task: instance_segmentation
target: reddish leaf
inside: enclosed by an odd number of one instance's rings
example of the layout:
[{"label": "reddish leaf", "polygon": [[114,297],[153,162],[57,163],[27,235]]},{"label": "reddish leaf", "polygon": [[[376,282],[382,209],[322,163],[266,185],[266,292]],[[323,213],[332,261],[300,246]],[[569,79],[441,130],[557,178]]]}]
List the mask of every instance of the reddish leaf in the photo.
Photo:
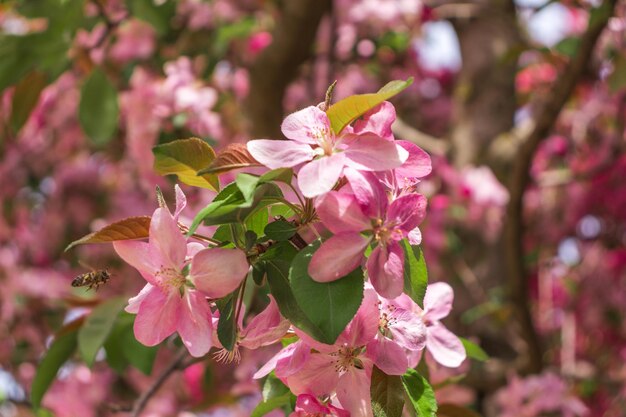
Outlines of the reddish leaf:
[{"label": "reddish leaf", "polygon": [[230,144],[221,152],[217,156],[213,162],[206,168],[199,171],[198,174],[221,174],[233,170],[241,168],[257,166],[262,166],[259,162],[254,159],[248,151],[245,144],[235,143],[234,144]]},{"label": "reddish leaf", "polygon": [[150,216],[140,216],[136,217],[130,217],[108,225],[96,232],[91,233],[73,242],[65,249],[66,251],[77,245],[91,243],[108,243],[116,241],[138,239],[146,238],[149,236]]}]

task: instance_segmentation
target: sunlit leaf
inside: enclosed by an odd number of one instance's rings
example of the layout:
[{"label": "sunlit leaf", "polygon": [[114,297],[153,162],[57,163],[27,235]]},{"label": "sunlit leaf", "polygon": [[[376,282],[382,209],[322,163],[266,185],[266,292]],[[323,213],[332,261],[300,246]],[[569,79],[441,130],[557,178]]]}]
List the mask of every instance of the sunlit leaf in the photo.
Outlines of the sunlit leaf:
[{"label": "sunlit leaf", "polygon": [[402,388],[402,382],[400,376],[386,374],[376,367],[374,367],[372,372],[370,393],[371,393],[372,410],[375,417],[401,417],[404,405],[404,398]]},{"label": "sunlit leaf", "polygon": [[423,254],[419,246],[413,246],[405,239],[401,241],[405,256],[404,267],[404,292],[411,297],[419,306],[423,308],[423,303],[428,283],[428,274],[426,265]]},{"label": "sunlit leaf", "polygon": [[269,399],[266,401],[264,401],[257,405],[250,415],[252,417],[260,417],[264,416],[272,411],[276,409],[290,404],[291,400],[292,394],[288,392],[280,396]]},{"label": "sunlit leaf", "polygon": [[81,89],[81,95],[79,107],[79,118],[82,129],[91,140],[97,145],[105,145],[113,136],[118,126],[119,110],[118,97],[116,89],[101,69],[95,68],[92,72],[83,85]]},{"label": "sunlit leaf", "polygon": [[221,174],[232,170],[249,167],[260,166],[262,165],[254,159],[248,151],[245,144],[237,143],[226,145],[222,151],[218,153],[214,160],[208,165],[199,170],[198,174]]},{"label": "sunlit leaf", "polygon": [[92,243],[108,243],[116,241],[147,238],[149,235],[149,231],[151,216],[138,216],[124,219],[108,225],[96,232],[91,233],[71,243],[65,250],[66,251],[77,245]]},{"label": "sunlit leaf", "polygon": [[437,404],[434,391],[426,379],[415,370],[410,368],[401,378],[405,390],[418,417],[435,417],[437,412]]},{"label": "sunlit leaf", "polygon": [[332,105],[326,112],[330,120],[333,131],[337,134],[341,132],[344,128],[366,112],[401,92],[413,83],[412,76],[405,81],[395,80],[388,83],[380,89],[377,93],[363,94],[350,96]]},{"label": "sunlit leaf", "polygon": [[155,157],[154,168],[161,175],[177,175],[179,180],[184,183],[193,186],[211,189],[215,191],[219,191],[219,181],[216,175],[209,174],[197,175],[198,171],[212,163],[215,158],[215,153],[209,144],[198,138],[191,138],[187,139],[183,139],[156,146],[152,150]]},{"label": "sunlit leaf", "polygon": [[464,338],[460,338],[461,341],[465,349],[466,353],[468,357],[483,362],[489,360],[489,356],[481,347],[470,341]]}]

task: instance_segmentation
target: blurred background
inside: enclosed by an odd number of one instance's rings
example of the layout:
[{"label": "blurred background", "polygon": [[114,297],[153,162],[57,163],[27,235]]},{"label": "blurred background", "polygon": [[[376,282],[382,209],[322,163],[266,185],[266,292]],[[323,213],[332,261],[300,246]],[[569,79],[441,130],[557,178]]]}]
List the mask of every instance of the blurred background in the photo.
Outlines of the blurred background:
[{"label": "blurred background", "polygon": [[[466,405],[485,417],[626,416],[626,173],[626,2],[612,0],[173,0],[28,0],[0,2],[0,416],[32,416],[27,396],[37,365],[53,332],[103,298],[134,294],[144,284],[140,276],[121,262],[108,245],[91,245],[63,253],[68,243],[117,219],[151,213],[156,205],[154,190],[158,184],[172,202],[173,182],[154,173],[151,147],[179,138],[200,137],[216,148],[256,138],[280,138],[280,122],[287,113],[323,101],[326,88],[337,79],[334,99],[377,90],[390,80],[414,77],[413,85],[393,100],[399,117],[394,126],[395,137],[412,141],[431,154],[434,170],[418,187],[430,200],[422,239],[431,281],[447,281],[455,287],[454,314],[445,325],[478,343],[492,358],[485,363],[469,363],[454,371],[429,364],[439,403]],[[246,416],[261,397],[259,385],[250,377],[272,352],[245,355],[237,369],[210,361],[196,363],[175,376],[146,407],[145,416]],[[137,350],[148,364],[111,369],[101,356],[91,369],[79,361],[66,363],[44,401],[45,416],[90,417],[114,415],[147,388],[172,351]],[[75,275],[105,266],[114,273],[110,283],[95,293],[70,287]],[[187,217],[212,199],[210,192],[183,186],[190,202]]]}]

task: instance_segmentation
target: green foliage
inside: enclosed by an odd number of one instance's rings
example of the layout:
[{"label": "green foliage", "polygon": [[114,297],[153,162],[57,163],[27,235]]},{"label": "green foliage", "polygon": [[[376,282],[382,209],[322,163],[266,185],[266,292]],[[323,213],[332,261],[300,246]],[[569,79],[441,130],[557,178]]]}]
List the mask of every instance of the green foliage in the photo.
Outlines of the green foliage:
[{"label": "green foliage", "polygon": [[197,175],[198,171],[212,162],[215,158],[215,153],[211,146],[203,140],[198,138],[188,138],[174,141],[154,147],[152,151],[155,157],[154,168],[161,175],[176,175],[181,182],[192,186],[211,189],[218,192],[220,186],[218,176],[210,174]]},{"label": "green foliage", "polygon": [[297,227],[291,223],[287,221],[283,220],[277,220],[268,224],[264,229],[265,235],[269,238],[276,241],[285,241],[290,239],[297,231]]},{"label": "green foliage", "polygon": [[176,2],[172,0],[167,0],[163,2],[155,2],[152,0],[126,0],[126,4],[133,16],[150,24],[160,36],[167,34],[171,25],[170,23],[176,12]]},{"label": "green foliage", "polygon": [[437,404],[434,391],[426,379],[415,370],[409,369],[401,378],[403,386],[418,417],[436,417],[437,409]]},{"label": "green foliage", "polygon": [[273,410],[282,407],[286,406],[291,404],[293,395],[294,394],[288,393],[283,394],[283,395],[269,399],[258,404],[252,412],[250,416],[253,417],[261,417],[267,414]]},{"label": "green foliage", "polygon": [[295,326],[313,337],[317,340],[324,340],[325,336],[323,332],[315,325],[303,311],[296,300],[289,282],[289,272],[291,263],[297,252],[295,248],[288,242],[280,242],[272,246],[271,248],[260,257],[259,262],[261,262],[265,269],[270,290],[276,301],[282,315],[290,321]]},{"label": "green foliage", "polygon": [[83,324],[78,333],[78,349],[81,356],[87,365],[92,366],[98,351],[104,344],[107,338],[111,332],[119,314],[127,303],[126,297],[117,297],[108,300],[94,308]]},{"label": "green foliage", "polygon": [[419,246],[413,246],[409,244],[408,240],[405,239],[401,241],[405,256],[404,269],[404,291],[422,308],[428,282],[428,274],[425,260],[422,252]]},{"label": "green foliage", "polygon": [[237,338],[237,324],[235,320],[238,296],[240,291],[238,289],[226,297],[218,303],[218,307],[220,314],[217,330],[218,339],[224,348],[229,351],[233,350],[235,346]]},{"label": "green foliage", "polygon": [[107,363],[113,369],[120,373],[124,371],[128,365],[136,368],[146,375],[150,375],[159,346],[150,347],[142,345],[134,336],[133,327],[135,316],[126,312],[122,312],[118,317],[104,345]]},{"label": "green foliage", "polygon": [[401,417],[404,405],[404,398],[402,388],[402,381],[400,376],[386,374],[376,367],[374,367],[372,373],[371,387],[370,390],[373,413],[375,417]]},{"label": "green foliage", "polygon": [[79,106],[79,120],[82,128],[86,135],[92,140],[95,145],[102,146],[107,144],[113,137],[117,129],[119,116],[119,108],[117,92],[116,88],[109,80],[103,71],[97,68],[92,71],[92,72],[83,85],[81,89],[81,96]]},{"label": "green foliage", "polygon": [[21,80],[16,86],[12,99],[10,123],[14,132],[18,132],[27,120],[38,101],[41,92],[47,84],[47,76],[43,73],[39,71],[32,71]]},{"label": "green foliage", "polygon": [[622,54],[617,54],[613,62],[613,72],[609,76],[607,80],[611,92],[615,93],[625,88],[626,88],[626,56]]},{"label": "green foliage", "polygon": [[332,105],[326,112],[330,121],[332,130],[338,134],[347,126],[359,117],[384,101],[389,99],[405,89],[413,83],[412,77],[405,81],[395,80],[388,83],[380,89],[377,93],[354,95],[346,98]]},{"label": "green foliage", "polygon": [[468,340],[464,338],[460,338],[461,341],[465,349],[467,356],[473,359],[483,362],[489,360],[488,354],[479,346]]},{"label": "green foliage", "polygon": [[79,323],[74,323],[67,327],[56,335],[48,350],[45,354],[37,369],[31,388],[31,395],[30,399],[33,406],[36,410],[40,407],[43,397],[53,381],[58,371],[61,367],[72,355],[75,351],[77,346],[78,332],[78,327]]},{"label": "green foliage", "polygon": [[319,248],[321,242],[317,241],[299,252],[294,258],[289,271],[289,280],[296,300],[302,311],[306,316],[322,333],[322,338],[315,339],[327,344],[333,344],[338,337],[355,315],[363,299],[363,272],[361,268],[357,268],[346,276],[334,281],[326,283],[320,283],[313,280],[308,273],[308,267],[314,252]]}]

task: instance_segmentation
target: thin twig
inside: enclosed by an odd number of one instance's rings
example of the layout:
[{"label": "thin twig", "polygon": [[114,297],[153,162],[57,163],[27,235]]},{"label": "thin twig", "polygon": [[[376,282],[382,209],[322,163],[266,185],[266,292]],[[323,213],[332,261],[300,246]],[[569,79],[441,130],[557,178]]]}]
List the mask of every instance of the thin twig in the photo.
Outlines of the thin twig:
[{"label": "thin twig", "polygon": [[528,372],[539,372],[543,366],[543,351],[540,340],[533,323],[528,303],[528,273],[524,260],[524,250],[523,243],[524,233],[523,210],[523,199],[524,193],[531,180],[529,170],[535,153],[540,143],[551,131],[563,107],[570,97],[577,83],[589,62],[598,39],[613,12],[617,0],[605,0],[601,6],[603,12],[590,26],[581,38],[577,53],[571,60],[551,90],[551,96],[539,109],[534,127],[522,143],[514,161],[509,185],[510,199],[507,209],[507,217],[505,227],[505,237],[509,280],[508,287],[509,297],[518,313],[524,338],[528,343],[528,353],[529,357]]},{"label": "thin twig", "polygon": [[144,409],[149,401],[157,392],[160,388],[174,372],[180,369],[183,362],[187,355],[186,348],[182,347],[178,352],[173,360],[162,372],[153,383],[134,403],[132,409],[132,417],[138,417]]}]

